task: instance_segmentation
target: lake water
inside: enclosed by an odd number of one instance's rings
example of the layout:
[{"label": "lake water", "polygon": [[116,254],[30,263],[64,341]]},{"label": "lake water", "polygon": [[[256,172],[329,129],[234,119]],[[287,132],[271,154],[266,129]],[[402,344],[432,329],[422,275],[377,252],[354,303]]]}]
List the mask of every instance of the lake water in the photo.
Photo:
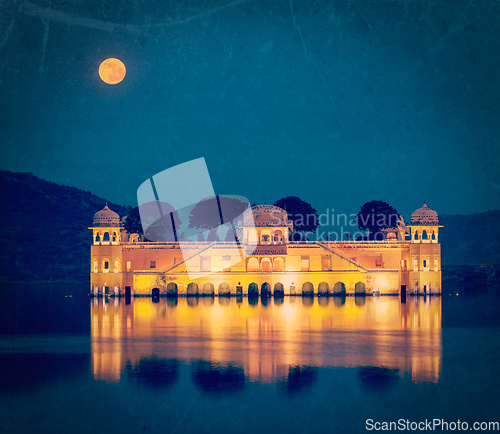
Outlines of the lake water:
[{"label": "lake water", "polygon": [[123,299],[88,299],[86,286],[10,286],[1,288],[0,325],[0,433],[111,432],[129,433],[148,432],[175,433],[225,432],[246,433],[284,432],[289,433],[366,432],[367,421],[411,423],[438,419],[448,423],[467,423],[500,421],[499,378],[500,356],[500,292],[498,288],[451,288],[442,297],[408,298],[405,304],[395,297],[250,299],[242,298],[159,299],[135,298],[128,303]]}]

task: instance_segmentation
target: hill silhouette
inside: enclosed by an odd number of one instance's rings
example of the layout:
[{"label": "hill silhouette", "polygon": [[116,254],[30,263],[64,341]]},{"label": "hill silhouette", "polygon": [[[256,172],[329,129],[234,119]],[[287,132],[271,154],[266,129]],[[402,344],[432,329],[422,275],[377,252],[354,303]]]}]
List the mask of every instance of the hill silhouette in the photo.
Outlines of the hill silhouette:
[{"label": "hill silhouette", "polygon": [[[92,225],[94,213],[106,206],[106,200],[93,194],[74,187],[63,186],[40,179],[29,173],[17,173],[6,171],[0,171],[0,198],[3,208],[0,214],[0,224],[2,228],[2,237],[0,237],[0,276],[1,280],[16,281],[60,280],[85,282],[89,280],[90,266],[89,258],[92,235],[88,228]],[[125,215],[129,208],[108,202],[108,206],[121,216]]]},{"label": "hill silhouette", "polygon": [[442,252],[442,262],[443,266],[452,265],[483,265],[500,264],[500,210],[467,215],[440,215],[439,220],[443,228],[440,228],[440,240]]}]

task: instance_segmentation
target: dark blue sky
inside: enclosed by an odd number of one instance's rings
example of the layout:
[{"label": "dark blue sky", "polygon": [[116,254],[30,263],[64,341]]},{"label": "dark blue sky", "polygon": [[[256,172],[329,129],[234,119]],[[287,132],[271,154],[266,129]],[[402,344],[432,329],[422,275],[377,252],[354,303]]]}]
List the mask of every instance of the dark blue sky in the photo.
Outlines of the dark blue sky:
[{"label": "dark blue sky", "polygon": [[[241,194],[253,202],[272,202],[284,196],[297,195],[323,212],[327,207],[341,213],[356,213],[364,202],[374,199],[386,200],[407,218],[424,200],[439,213],[470,213],[500,208],[500,36],[500,1],[369,1],[121,0],[105,1],[41,0],[19,1],[3,0],[0,4],[0,137],[2,149],[1,169],[30,172],[44,179],[81,188],[121,204],[135,204],[137,187],[147,178],[168,167],[205,156],[216,194]],[[127,66],[127,76],[120,85],[105,85],[97,75],[99,63],[107,57],[119,57]]]}]

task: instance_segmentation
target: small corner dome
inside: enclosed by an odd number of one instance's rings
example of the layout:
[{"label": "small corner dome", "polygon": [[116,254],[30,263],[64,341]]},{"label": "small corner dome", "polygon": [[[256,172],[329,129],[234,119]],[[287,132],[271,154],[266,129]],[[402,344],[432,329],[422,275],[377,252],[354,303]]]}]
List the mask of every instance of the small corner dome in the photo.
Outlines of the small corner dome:
[{"label": "small corner dome", "polygon": [[437,212],[428,207],[424,201],[423,206],[412,213],[411,218],[411,225],[438,225],[439,221]]},{"label": "small corner dome", "polygon": [[120,226],[120,219],[119,215],[115,212],[109,209],[110,208],[106,205],[103,209],[94,214],[93,223],[94,227],[100,226],[109,227],[113,227]]}]

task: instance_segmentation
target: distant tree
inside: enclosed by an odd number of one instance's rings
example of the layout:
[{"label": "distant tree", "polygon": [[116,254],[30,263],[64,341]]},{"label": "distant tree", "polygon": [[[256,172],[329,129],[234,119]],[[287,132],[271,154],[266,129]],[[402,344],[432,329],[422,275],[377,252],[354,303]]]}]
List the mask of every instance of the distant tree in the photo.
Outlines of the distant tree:
[{"label": "distant tree", "polygon": [[[190,213],[189,227],[208,230],[215,228],[222,224],[229,224],[240,215],[248,208],[248,204],[236,198],[224,196],[213,196],[205,199],[197,203]],[[221,213],[222,215],[222,221],[221,221]]]},{"label": "distant tree", "polygon": [[[124,229],[130,234],[136,234],[145,235],[146,239],[153,241],[172,241],[176,239],[172,227],[172,214],[173,214],[176,230],[181,226],[181,221],[177,212],[169,203],[153,201],[144,204],[139,207],[135,207],[128,213],[124,223]],[[146,235],[144,234],[141,219],[148,227]],[[160,212],[157,204],[160,204],[163,217],[159,218]]]},{"label": "distant tree", "polygon": [[217,228],[223,223],[229,228],[225,240],[233,240],[231,233],[235,234],[234,219],[243,214],[248,207],[248,204],[234,197],[222,196],[216,196],[214,197],[206,198],[195,205],[190,214],[189,227],[205,230],[211,230],[207,237],[207,241],[220,241],[216,233]]},{"label": "distant tree", "polygon": [[127,214],[124,223],[124,229],[130,234],[138,234],[142,235],[143,231],[139,213],[139,208],[135,207]]},{"label": "distant tree", "polygon": [[365,203],[360,210],[355,216],[354,220],[360,230],[366,231],[368,234],[368,239],[378,239],[378,234],[380,234],[382,229],[396,226],[400,217],[400,216],[396,209],[384,201],[376,200]]},{"label": "distant tree", "polygon": [[281,208],[285,209],[288,214],[288,218],[292,220],[294,225],[294,231],[299,232],[314,232],[318,226],[319,220],[317,211],[308,203],[295,196],[290,196],[288,197],[277,200],[274,205]]}]

